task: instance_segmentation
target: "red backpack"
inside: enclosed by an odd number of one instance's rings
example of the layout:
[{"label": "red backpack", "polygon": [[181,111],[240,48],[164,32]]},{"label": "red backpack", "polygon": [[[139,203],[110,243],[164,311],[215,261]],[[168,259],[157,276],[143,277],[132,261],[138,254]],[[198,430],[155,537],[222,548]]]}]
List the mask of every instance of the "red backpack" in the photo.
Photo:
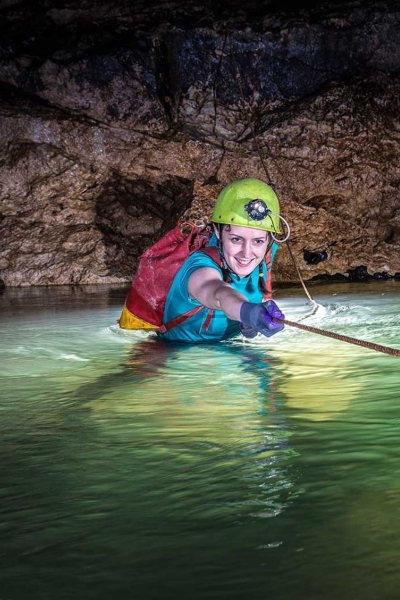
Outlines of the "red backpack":
[{"label": "red backpack", "polygon": [[[179,224],[143,253],[140,258],[138,267],[120,317],[118,321],[120,327],[124,329],[143,330],[154,330],[163,333],[183,323],[192,316],[206,307],[200,305],[164,324],[163,317],[166,299],[174,278],[180,267],[191,254],[197,251],[202,251],[212,258],[217,264],[221,265],[218,249],[214,246],[206,247],[211,237],[212,232],[209,227],[199,227],[192,223]],[[264,300],[272,298],[270,276],[270,267],[267,272],[267,286],[268,293],[264,296]],[[265,256],[267,267],[271,266],[270,262],[271,250]],[[205,323],[205,329],[209,324],[213,313],[211,309]]]},{"label": "red backpack", "polygon": [[205,248],[211,237],[211,229],[207,227],[199,227],[192,223],[179,224],[143,253],[139,260],[139,264],[119,320],[120,327],[124,329],[136,329],[155,330],[164,332],[184,322],[194,314],[206,307],[202,306],[196,307],[163,325],[163,317],[166,299],[174,277],[183,263],[193,252],[201,250],[211,257],[216,263],[220,264],[219,252],[216,247]]}]

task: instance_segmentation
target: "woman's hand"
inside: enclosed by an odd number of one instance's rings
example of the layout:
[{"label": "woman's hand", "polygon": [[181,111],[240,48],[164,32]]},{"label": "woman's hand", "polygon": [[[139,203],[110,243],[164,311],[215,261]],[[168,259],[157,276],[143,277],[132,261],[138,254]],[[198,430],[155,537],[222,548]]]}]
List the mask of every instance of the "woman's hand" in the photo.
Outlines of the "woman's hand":
[{"label": "woman's hand", "polygon": [[284,328],[284,324],[276,321],[273,319],[285,319],[284,315],[280,310],[274,301],[270,300],[259,304],[244,302],[241,307],[240,311],[241,331],[245,337],[252,338],[259,333],[263,334],[264,336],[269,337],[280,331]]}]

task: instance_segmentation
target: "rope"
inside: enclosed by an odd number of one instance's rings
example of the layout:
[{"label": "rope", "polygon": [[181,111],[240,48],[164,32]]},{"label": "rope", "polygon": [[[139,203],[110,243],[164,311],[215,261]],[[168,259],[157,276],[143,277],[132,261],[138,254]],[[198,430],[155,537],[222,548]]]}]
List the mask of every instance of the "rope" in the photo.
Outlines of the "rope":
[{"label": "rope", "polygon": [[[393,356],[400,357],[400,350],[374,343],[320,329],[284,319],[276,319],[276,321],[293,327],[324,336],[367,348]],[[245,98],[241,80],[240,70],[235,57],[232,40],[227,29],[226,36],[224,42],[224,48],[227,40],[229,41],[232,62],[236,73],[235,77],[237,82],[244,110],[248,120],[248,127],[250,128],[254,144],[257,150],[261,164],[264,170],[269,184],[272,184],[271,178],[268,171],[266,163],[262,154],[260,146],[257,139],[256,133],[251,115],[251,109]],[[301,274],[290,246],[288,240],[286,240],[286,245],[295,268],[300,282],[308,298],[315,306],[315,311],[319,305],[312,297],[308,291]]]},{"label": "rope", "polygon": [[400,357],[400,350],[371,342],[366,341],[333,332],[302,324],[285,319],[274,318],[275,321],[306,331],[335,339],[349,343],[394,356]]},{"label": "rope", "polygon": [[[267,168],[267,166],[261,151],[261,148],[258,141],[251,114],[251,109],[245,98],[241,78],[240,70],[235,57],[232,40],[227,29],[224,44],[224,48],[227,40],[229,40],[230,49],[232,62],[236,73],[235,75],[245,114],[247,118],[247,124],[251,131],[253,142],[256,148],[262,166],[265,172],[268,184],[272,186],[272,180]],[[292,251],[288,240],[286,240],[286,245],[301,284],[309,300],[315,304],[317,304],[308,291]]]},{"label": "rope", "polygon": [[302,277],[296,261],[290,246],[287,239],[286,242],[287,248],[291,257],[301,284],[309,300],[314,303],[317,304],[308,291],[307,287],[305,285],[304,281]]}]

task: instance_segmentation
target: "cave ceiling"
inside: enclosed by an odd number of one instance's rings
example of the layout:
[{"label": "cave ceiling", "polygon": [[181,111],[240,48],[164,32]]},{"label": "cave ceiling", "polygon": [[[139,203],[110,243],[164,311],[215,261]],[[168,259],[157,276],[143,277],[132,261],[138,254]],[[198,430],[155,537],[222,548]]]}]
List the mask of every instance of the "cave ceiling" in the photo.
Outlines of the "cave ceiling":
[{"label": "cave ceiling", "polygon": [[[244,176],[261,177],[276,188],[284,215],[291,225],[291,248],[305,279],[341,276],[346,279],[361,264],[369,272],[394,277],[400,270],[400,113],[400,1],[253,2],[85,0],[68,2],[53,0],[0,0],[0,279],[6,286],[129,282],[141,252],[182,217],[207,219],[219,190],[232,179]],[[298,277],[289,252],[283,244],[276,261],[276,281],[293,281]],[[325,260],[314,260],[318,251]]]}]

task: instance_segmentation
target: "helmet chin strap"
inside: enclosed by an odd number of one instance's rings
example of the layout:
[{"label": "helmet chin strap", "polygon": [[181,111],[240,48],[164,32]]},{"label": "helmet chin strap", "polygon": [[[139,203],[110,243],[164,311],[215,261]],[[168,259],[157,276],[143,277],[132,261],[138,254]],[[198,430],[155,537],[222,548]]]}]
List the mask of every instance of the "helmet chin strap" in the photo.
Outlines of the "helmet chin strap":
[{"label": "helmet chin strap", "polygon": [[[221,260],[222,267],[224,271],[231,272],[232,272],[226,261],[223,250],[222,236],[222,232],[223,224],[219,223],[214,226],[217,228],[218,233],[217,238],[218,236],[218,249]],[[225,281],[225,277],[224,275],[224,279]]]}]

